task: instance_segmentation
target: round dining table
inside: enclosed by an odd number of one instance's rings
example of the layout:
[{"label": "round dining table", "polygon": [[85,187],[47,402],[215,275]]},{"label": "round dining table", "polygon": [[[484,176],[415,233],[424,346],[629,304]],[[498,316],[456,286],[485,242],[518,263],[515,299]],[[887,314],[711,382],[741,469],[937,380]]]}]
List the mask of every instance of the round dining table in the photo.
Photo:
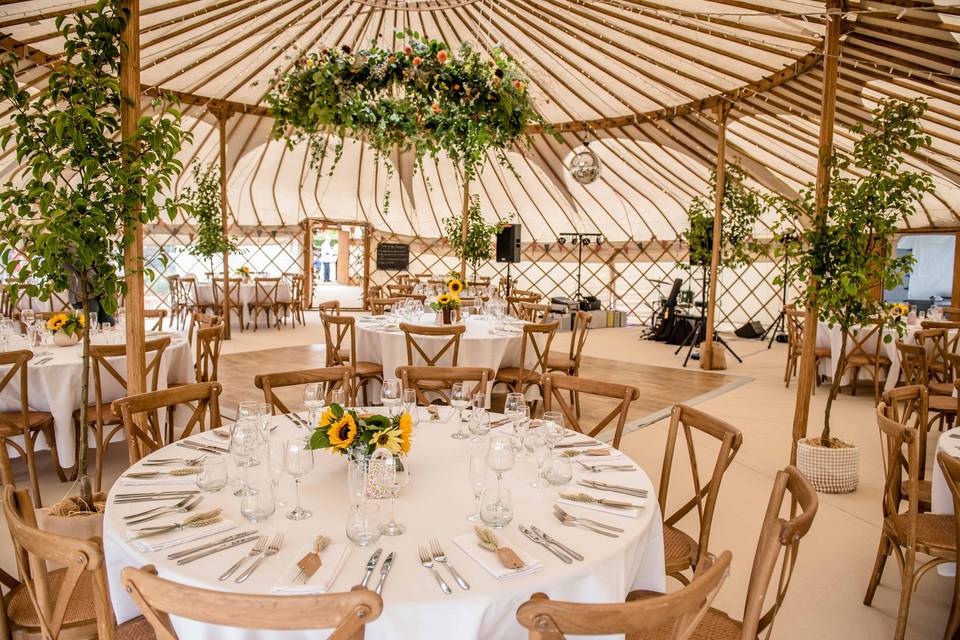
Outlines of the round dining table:
[{"label": "round dining table", "polygon": [[[953,499],[939,464],[935,462],[933,468],[931,503],[931,513],[951,514],[955,513]],[[937,452],[944,452],[954,457],[960,458],[960,426],[943,432],[938,439]],[[954,576],[956,571],[956,563],[946,563],[938,566],[938,571],[941,575]]]},{"label": "round dining table", "polygon": [[[213,283],[209,281],[197,282],[197,291],[198,303],[209,305],[214,305],[214,298]],[[255,302],[256,292],[256,285],[254,281],[240,283],[238,297],[240,304],[245,305],[251,304]],[[276,296],[276,302],[282,304],[292,302],[292,289],[290,281],[282,279],[277,285]],[[272,285],[264,285],[265,290],[268,292],[272,289]]]},{"label": "round dining table", "polygon": [[[68,347],[50,345],[33,347],[34,357],[28,363],[28,387],[30,410],[52,413],[59,463],[66,468],[73,467],[76,459],[76,429],[73,419],[74,411],[81,407],[82,347],[79,343]],[[172,339],[161,360],[158,381],[158,388],[165,388],[169,383],[194,382],[193,355],[188,342],[179,332],[157,332],[147,331],[147,341],[166,336]],[[20,411],[20,387],[18,379],[13,379],[0,394],[0,412]],[[104,401],[109,402],[126,395],[126,391],[110,375],[104,374],[101,379]],[[94,337],[93,344],[119,344],[124,337],[109,332]],[[107,359],[121,376],[126,376],[126,357]],[[26,337],[15,336],[10,339],[8,350],[27,349]],[[49,445],[41,434],[37,442],[37,450],[48,449]],[[91,372],[90,403],[94,404],[93,376]],[[0,367],[0,374],[9,368]]]},{"label": "round dining table", "polygon": [[[410,479],[396,503],[397,519],[407,527],[402,536],[382,536],[365,547],[349,543],[345,531],[350,505],[345,458],[327,451],[314,451],[315,467],[302,481],[302,505],[314,513],[307,520],[293,521],[285,517],[294,502],[293,478],[283,477],[279,495],[288,504],[261,523],[245,522],[230,485],[216,493],[205,493],[196,513],[220,507],[226,520],[209,527],[209,533],[165,534],[145,549],[144,541],[130,541],[132,534],[123,517],[167,502],[116,504],[118,493],[193,489],[190,478],[167,478],[151,487],[148,480],[119,479],[108,496],[104,525],[104,540],[110,595],[119,623],[141,614],[119,583],[122,568],[154,565],[160,577],[186,585],[219,591],[268,595],[277,591],[315,537],[322,533],[332,539],[331,547],[345,550],[325,586],[315,591],[344,592],[363,581],[369,557],[378,549],[382,550],[369,588],[377,585],[385,557],[393,553],[392,567],[383,585],[383,614],[366,628],[367,640],[442,638],[446,640],[526,639],[527,635],[515,620],[516,609],[538,591],[558,600],[599,603],[622,602],[632,589],[665,590],[662,522],[653,484],[643,470],[593,473],[574,464],[573,480],[565,486],[531,487],[538,471],[532,457],[518,458],[514,467],[503,475],[503,486],[512,492],[513,522],[495,532],[501,545],[511,548],[525,561],[525,572],[498,577],[493,555],[477,546],[469,516],[474,510],[474,496],[468,473],[469,453],[486,450],[487,442],[452,439],[460,420],[445,406],[435,422],[422,407],[407,462]],[[640,504],[623,515],[612,508],[562,504],[568,513],[613,525],[622,530],[618,537],[607,537],[582,528],[562,525],[552,514],[560,492],[593,491],[575,484],[580,480],[599,480],[647,490],[646,499],[610,493],[601,496]],[[252,541],[181,565],[171,555],[247,531],[266,536],[285,535],[278,553],[266,558],[246,582],[217,578],[253,547]],[[242,614],[234,627],[220,627],[176,617],[171,620],[180,638],[203,639],[285,640],[327,638],[329,631],[277,632],[244,629]],[[431,572],[420,564],[418,547],[428,546],[435,539],[470,588],[459,587],[443,566],[439,569],[453,593],[443,593]],[[521,534],[518,525],[537,527],[585,557],[568,564]],[[309,433],[286,416],[273,416],[270,439],[303,439]],[[126,472],[143,471],[146,460],[191,454],[190,450],[173,444],[155,452]],[[193,442],[220,445],[227,440],[208,432],[191,436]],[[389,500],[367,500],[378,504],[382,522],[390,512]],[[178,522],[184,515],[159,517],[148,525]],[[613,449],[606,459],[632,464],[626,456]],[[493,434],[513,431],[509,423],[492,429]],[[488,486],[497,481],[488,473]]]},{"label": "round dining table", "polygon": [[[883,337],[890,336],[890,341],[881,341],[879,347],[879,354],[890,359],[890,367],[883,380],[882,391],[888,391],[895,387],[900,377],[901,365],[899,354],[895,344],[899,340],[909,344],[916,344],[914,334],[922,328],[919,322],[904,324],[904,335],[900,335],[895,331],[888,328],[882,330]],[[842,329],[837,325],[830,327],[826,322],[818,321],[816,347],[821,348],[830,348],[831,358],[824,358],[820,361],[818,374],[832,379],[834,372],[834,363],[841,352],[842,338]],[[852,370],[848,369],[841,378],[841,385],[851,384]],[[861,381],[870,379],[869,374],[861,371],[860,376]],[[865,345],[871,352],[876,343]],[[848,338],[847,351],[851,349],[851,342]]]}]

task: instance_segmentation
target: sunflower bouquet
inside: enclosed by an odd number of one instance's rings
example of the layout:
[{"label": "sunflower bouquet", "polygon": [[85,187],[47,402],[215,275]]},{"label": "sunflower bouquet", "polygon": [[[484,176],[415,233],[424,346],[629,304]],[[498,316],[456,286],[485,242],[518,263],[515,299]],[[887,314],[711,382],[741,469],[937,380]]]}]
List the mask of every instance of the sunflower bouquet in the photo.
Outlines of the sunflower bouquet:
[{"label": "sunflower bouquet", "polygon": [[905,317],[909,314],[909,305],[905,303],[897,303],[890,306],[890,314],[894,316]]},{"label": "sunflower bouquet", "polygon": [[310,439],[310,449],[326,449],[339,454],[349,454],[363,457],[371,455],[377,448],[383,448],[395,455],[406,455],[410,449],[412,437],[412,420],[409,413],[404,412],[397,416],[391,417],[375,414],[359,414],[351,409],[346,409],[338,404],[331,404],[322,415],[319,422]]},{"label": "sunflower bouquet", "polygon": [[85,321],[82,314],[75,314],[62,312],[53,315],[47,320],[46,325],[47,329],[54,332],[61,332],[69,336],[79,336],[82,332],[85,325]]},{"label": "sunflower bouquet", "polygon": [[430,307],[435,311],[454,310],[460,308],[460,294],[464,288],[463,282],[456,278],[451,278],[447,283],[447,292],[439,295],[436,301],[430,303]]}]

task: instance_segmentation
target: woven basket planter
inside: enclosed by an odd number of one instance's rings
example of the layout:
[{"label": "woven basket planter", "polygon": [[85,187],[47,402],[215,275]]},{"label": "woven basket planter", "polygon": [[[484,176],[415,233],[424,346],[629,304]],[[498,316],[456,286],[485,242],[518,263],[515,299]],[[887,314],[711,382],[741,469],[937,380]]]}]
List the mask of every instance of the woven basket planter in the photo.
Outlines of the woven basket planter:
[{"label": "woven basket planter", "polygon": [[812,445],[805,441],[799,441],[797,448],[797,467],[819,493],[848,493],[854,491],[857,487],[859,475],[859,449],[855,447],[829,448],[816,445]]}]

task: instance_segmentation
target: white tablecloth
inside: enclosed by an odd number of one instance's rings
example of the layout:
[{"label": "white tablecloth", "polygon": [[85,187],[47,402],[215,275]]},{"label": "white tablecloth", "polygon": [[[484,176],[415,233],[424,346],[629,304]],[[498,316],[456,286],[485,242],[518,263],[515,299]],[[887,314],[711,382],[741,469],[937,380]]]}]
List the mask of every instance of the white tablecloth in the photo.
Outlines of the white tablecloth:
[{"label": "white tablecloth", "polygon": [[[469,317],[465,319],[466,331],[461,337],[458,361],[458,367],[486,367],[496,372],[499,368],[519,366],[522,335],[499,335],[492,332],[492,323],[490,319]],[[388,329],[358,321],[356,325],[357,357],[359,361],[382,364],[385,378],[394,378],[397,367],[408,365],[405,335],[399,328]],[[417,336],[417,342],[422,345],[436,344],[436,351],[430,351],[425,345],[423,349],[432,355],[442,347],[449,337]],[[435,313],[425,313],[417,324],[436,326]],[[437,366],[451,366],[452,348],[438,361]],[[379,402],[379,385],[370,385],[370,402]],[[531,369],[535,364],[535,356],[529,344],[525,366]],[[419,354],[414,350],[414,364],[425,364]]]},{"label": "white tablecloth", "polygon": [[[939,464],[935,461],[933,467],[931,506],[931,513],[954,514],[953,500]],[[960,427],[946,431],[941,434],[938,440],[937,452],[943,451],[954,457],[960,457]],[[938,571],[941,575],[952,576],[956,573],[956,565],[953,563],[938,566]]]},{"label": "white tablecloth", "polygon": [[[619,539],[609,538],[582,529],[563,527],[551,514],[557,491],[553,488],[529,488],[536,472],[532,458],[519,459],[515,467],[504,475],[504,486],[511,489],[515,514],[513,523],[498,533],[501,540],[541,561],[545,567],[540,572],[506,581],[497,581],[451,540],[473,528],[466,518],[473,510],[473,495],[468,476],[468,454],[479,445],[449,437],[455,427],[452,423],[430,423],[424,418],[415,435],[410,458],[411,481],[397,502],[397,518],[408,527],[401,537],[382,537],[369,547],[352,547],[344,568],[332,585],[332,592],[345,592],[362,580],[366,561],[376,547],[397,556],[383,592],[384,608],[382,616],[366,628],[368,640],[432,639],[457,640],[525,639],[527,634],[515,621],[516,608],[539,590],[555,599],[585,602],[622,602],[631,588],[661,590],[665,589],[662,524],[653,484],[643,471],[616,474],[612,481],[646,488],[650,494],[638,517],[630,518],[571,506],[568,511],[610,523],[627,530]],[[112,495],[129,487],[115,484],[106,509],[104,537],[110,592],[118,622],[140,614],[118,581],[122,567],[155,564],[161,577],[198,587],[266,595],[280,575],[296,561],[299,549],[321,532],[331,537],[334,544],[349,544],[344,532],[348,508],[345,460],[332,454],[316,451],[316,468],[303,481],[303,503],[315,515],[297,523],[284,517],[291,504],[260,525],[244,521],[239,512],[239,500],[227,490],[205,495],[202,510],[222,505],[226,517],[237,524],[236,531],[259,529],[264,535],[284,531],[286,540],[279,554],[264,562],[252,578],[243,584],[215,579],[250,548],[248,544],[179,567],[166,556],[179,548],[148,553],[135,550],[127,541],[122,516],[149,508],[151,503],[114,506]],[[327,632],[261,632],[208,626],[184,619],[173,619],[180,638],[292,640],[326,638]],[[468,592],[461,589],[446,575],[454,594],[443,595],[429,571],[419,565],[417,547],[437,537],[454,566],[472,586]],[[586,560],[567,565],[520,534],[516,524],[534,524],[586,556]],[[302,437],[306,432],[293,427],[287,418],[277,415],[275,438]],[[292,478],[284,477],[280,494],[288,503],[294,501]],[[175,446],[152,454],[159,457],[186,451]],[[598,476],[578,469],[573,479]],[[380,511],[390,511],[385,500]]]},{"label": "white tablecloth", "polygon": [[[82,347],[78,344],[70,347],[44,346],[53,358],[44,364],[36,365],[31,361],[28,367],[29,400],[31,410],[50,412],[54,417],[58,456],[61,465],[68,468],[74,465],[76,454],[76,432],[73,420],[73,412],[81,406],[82,358]],[[162,358],[158,385],[164,389],[168,383],[192,382],[195,378],[193,368],[193,354],[187,341],[181,335],[165,333],[173,337]],[[18,411],[20,406],[20,391],[19,380],[15,379],[0,393],[0,411]],[[101,379],[105,401],[111,401],[126,395],[125,390],[105,371]],[[126,376],[126,365],[125,358],[110,359],[120,375]],[[21,338],[13,338],[9,346],[10,350],[26,348],[25,343]],[[42,435],[38,439],[37,449],[46,449],[47,445]],[[92,375],[89,396],[91,405],[95,402]],[[148,340],[160,335],[148,332]],[[35,355],[34,360],[39,360],[40,356]],[[3,372],[9,367],[0,367]],[[34,352],[42,350],[38,346]]]},{"label": "white tablecloth", "polygon": [[[901,340],[909,344],[915,344],[914,334],[922,328],[918,323],[905,325],[905,332],[902,337],[895,331],[883,328],[883,335],[890,335],[891,339],[888,343],[881,340],[880,353],[890,359],[891,363],[889,373],[884,380],[883,391],[889,390],[895,387],[900,376],[901,363],[896,347],[896,341]],[[838,325],[831,328],[826,323],[821,321],[818,325],[816,347],[821,348],[829,348],[831,352],[831,358],[821,360],[818,373],[831,379],[834,374],[834,364],[840,353],[842,340],[842,330]],[[840,381],[843,386],[851,383],[852,371],[848,369]],[[860,380],[871,380],[868,373],[860,372]],[[848,337],[847,352],[851,347],[851,339]],[[873,353],[871,344],[869,353]]]},{"label": "white tablecloth", "polygon": [[[213,290],[213,284],[210,282],[198,282],[197,287],[198,303],[211,305],[214,303]],[[241,304],[245,305],[253,303],[255,298],[256,286],[254,282],[239,284],[239,299]],[[277,302],[282,303],[289,303],[292,299],[291,283],[282,281],[277,285],[276,296]],[[271,291],[272,285],[265,285],[266,292]]]}]

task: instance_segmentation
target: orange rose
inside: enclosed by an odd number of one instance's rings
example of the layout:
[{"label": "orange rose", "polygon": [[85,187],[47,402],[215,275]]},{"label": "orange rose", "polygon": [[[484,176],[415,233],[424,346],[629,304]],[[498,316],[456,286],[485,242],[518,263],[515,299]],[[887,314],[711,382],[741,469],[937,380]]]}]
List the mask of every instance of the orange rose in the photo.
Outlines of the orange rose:
[{"label": "orange rose", "polygon": [[388,56],[388,63],[392,64],[396,62],[396,56],[391,54],[391,55]]},{"label": "orange rose", "polygon": [[406,55],[411,55],[413,51],[411,46],[410,45],[406,45],[403,50]]},{"label": "orange rose", "polygon": [[440,50],[437,54],[437,61],[441,64],[445,64],[448,58],[448,53],[444,50]]},{"label": "orange rose", "polygon": [[412,63],[414,66],[419,66],[422,62],[422,58],[419,56],[417,56],[413,58]]},{"label": "orange rose", "polygon": [[431,108],[434,114],[438,114],[441,112],[441,108],[439,104],[435,102],[431,105]]},{"label": "orange rose", "polygon": [[516,89],[521,92],[525,89],[523,83],[519,80],[515,80],[514,79],[513,84]]}]

